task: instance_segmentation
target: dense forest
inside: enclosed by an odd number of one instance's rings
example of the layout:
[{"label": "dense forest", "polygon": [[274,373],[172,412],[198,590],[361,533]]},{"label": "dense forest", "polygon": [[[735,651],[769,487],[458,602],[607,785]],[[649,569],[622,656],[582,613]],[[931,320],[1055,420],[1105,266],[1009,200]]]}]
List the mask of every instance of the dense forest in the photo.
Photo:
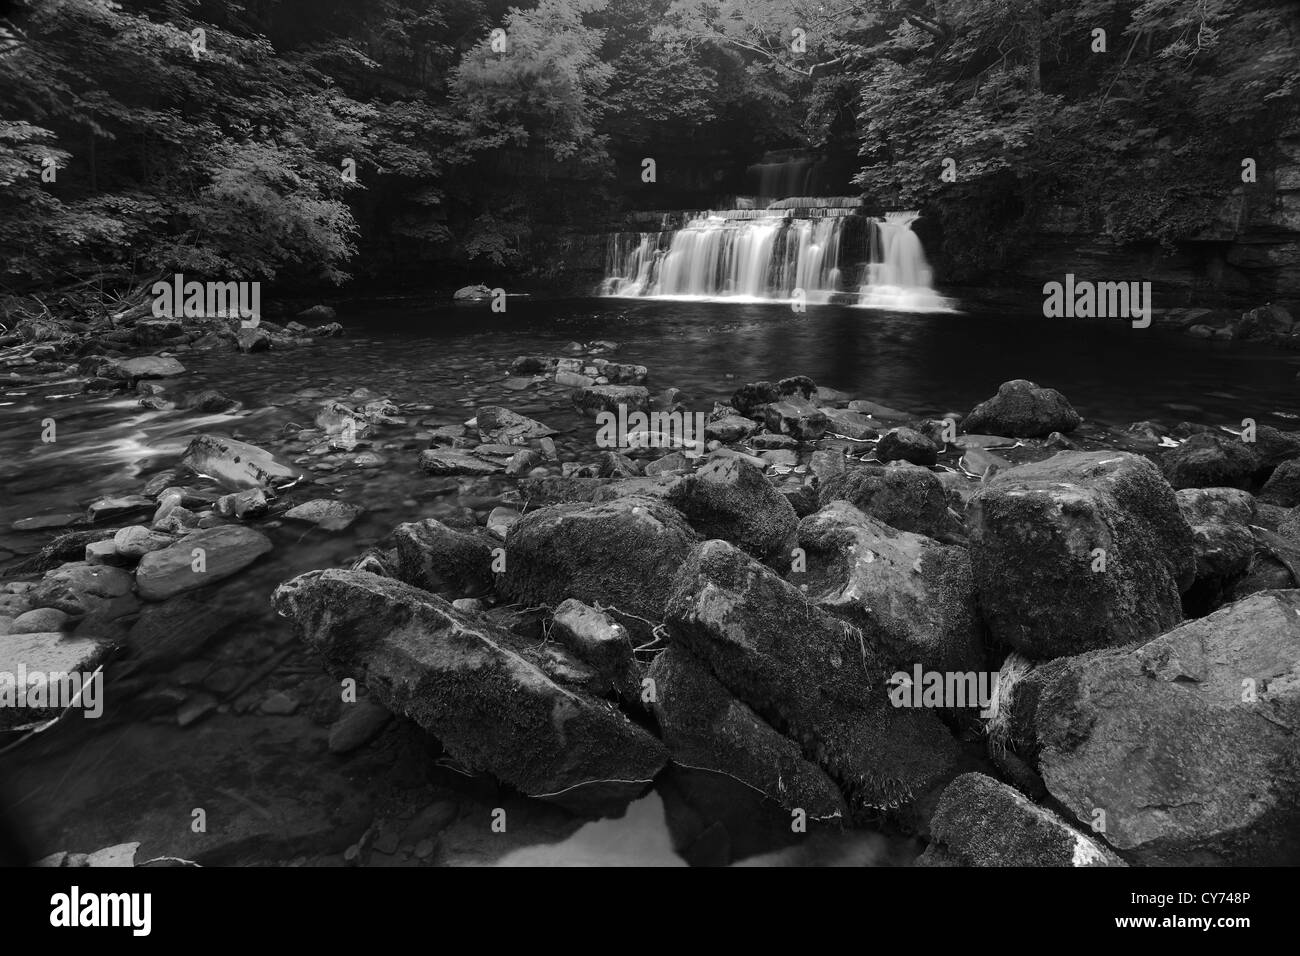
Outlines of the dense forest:
[{"label": "dense forest", "polygon": [[306,290],[334,284],[428,286],[473,276],[542,283],[559,269],[566,237],[605,232],[628,210],[702,208],[748,190],[745,171],[773,150],[805,151],[844,169],[844,186],[878,209],[921,208],[933,211],[947,259],[970,273],[997,268],[1036,219],[1061,201],[1081,207],[1097,233],[1120,241],[1179,242],[1211,225],[1227,197],[1250,187],[1242,158],[1263,156],[1295,113],[1300,73],[1296,5],[1268,0],[547,0],[515,5],[496,0],[22,0],[0,28],[0,295],[84,303],[121,301],[163,274],[260,280]]}]

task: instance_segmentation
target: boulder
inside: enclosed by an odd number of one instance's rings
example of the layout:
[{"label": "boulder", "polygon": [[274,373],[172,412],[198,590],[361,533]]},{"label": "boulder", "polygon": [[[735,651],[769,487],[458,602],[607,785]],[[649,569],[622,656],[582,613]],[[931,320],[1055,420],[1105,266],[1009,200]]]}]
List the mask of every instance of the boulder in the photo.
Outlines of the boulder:
[{"label": "boulder", "polygon": [[666,610],[674,643],[686,647],[735,696],[781,734],[797,742],[805,758],[818,764],[836,783],[855,814],[900,810],[940,787],[955,776],[960,756],[954,739],[931,711],[895,708],[886,696],[886,665],[855,627],[813,605],[792,585],[727,542],[712,539],[698,546],[682,567]]},{"label": "boulder", "polygon": [[730,404],[739,415],[749,418],[762,420],[766,405],[780,400],[781,394],[773,383],[764,381],[762,382],[745,384],[734,392]]},{"label": "boulder", "polygon": [[1195,563],[1191,531],[1178,508],[1173,491],[1148,459],[1130,453],[1104,452],[1061,452],[1049,459],[1001,471],[972,499],[967,510],[973,563],[982,612],[994,639],[1033,659],[1043,659],[1145,639],[1165,631],[1182,619],[1180,596],[1194,581]]},{"label": "boulder", "polygon": [[1251,526],[1255,519],[1256,501],[1247,491],[1231,488],[1195,488],[1176,491],[1176,498],[1180,510],[1192,531],[1196,565],[1195,578],[1192,586],[1183,594],[1183,609],[1190,616],[1202,616],[1220,606],[1251,567],[1256,551],[1256,538]]},{"label": "boulder", "polygon": [[863,512],[897,529],[949,541],[961,536],[961,522],[950,506],[948,493],[936,475],[927,469],[916,467],[897,467],[865,466],[851,468],[843,474],[831,476],[818,486],[818,497],[822,505],[838,500],[846,501]]},{"label": "boulder", "polygon": [[483,406],[478,409],[476,415],[476,424],[480,439],[484,442],[511,445],[521,445],[532,439],[537,439],[557,434],[554,429],[500,406]]},{"label": "boulder", "polygon": [[876,437],[883,427],[881,423],[867,415],[847,409],[836,409],[821,407],[827,418],[827,432],[833,434],[856,440],[864,440]]},{"label": "boulder", "polygon": [[767,428],[773,432],[788,435],[799,441],[813,441],[824,435],[829,424],[829,418],[825,412],[804,398],[792,397],[767,405],[764,411]]},{"label": "boulder", "polygon": [[342,531],[349,527],[364,511],[362,507],[344,502],[327,499],[314,499],[289,509],[284,515],[285,519],[307,522],[327,531]]},{"label": "boulder", "polygon": [[576,503],[556,505],[528,513],[512,526],[506,537],[506,570],[498,583],[498,590],[509,600],[528,606],[559,606],[567,597],[604,608],[636,634],[645,634],[648,620],[660,620],[673,579],[697,537],[680,513],[662,501],[642,496],[632,496],[593,504]]},{"label": "boulder", "polygon": [[797,521],[792,505],[767,480],[762,471],[737,457],[712,460],[674,484],[666,499],[685,515],[693,528],[706,538],[720,538],[730,541],[760,560],[769,561],[783,556],[787,559]]},{"label": "boulder", "polygon": [[131,388],[141,379],[158,379],[171,378],[184,374],[187,369],[176,359],[171,357],[155,356],[142,356],[144,357],[111,359],[99,371],[100,377],[124,382]]},{"label": "boulder", "polygon": [[450,599],[481,596],[490,592],[494,583],[492,547],[479,535],[455,530],[432,517],[420,521],[398,525],[393,534],[398,558],[396,576],[404,582]]},{"label": "boulder", "polygon": [[129,572],[115,567],[77,562],[72,562],[48,571],[25,596],[32,608],[55,608],[73,616],[84,616],[110,608],[116,604],[131,603],[132,577]]},{"label": "boulder", "polygon": [[1055,431],[1068,432],[1078,427],[1083,420],[1064,396],[1054,389],[1041,387],[1027,380],[1014,380],[1003,383],[995,396],[975,406],[962,422],[963,431],[1020,437],[1043,437]]},{"label": "boulder", "polygon": [[660,653],[646,674],[654,689],[652,708],[673,761],[687,768],[723,773],[757,790],[786,810],[802,809],[811,819],[843,819],[849,814],[842,795],[826,773],[804,757],[798,745],[775,730],[746,705],[735,698],[699,661],[681,647],[671,646]]},{"label": "boulder", "polygon": [[278,461],[271,453],[251,444],[223,437],[204,434],[193,438],[181,462],[196,473],[214,479],[225,488],[235,491],[257,487],[276,487],[296,481],[301,476],[297,470]]},{"label": "boulder", "polygon": [[419,467],[428,474],[435,476],[457,476],[461,475],[484,476],[504,473],[505,465],[498,461],[479,457],[464,451],[439,446],[421,451],[418,460]]},{"label": "boulder", "polygon": [[271,348],[271,339],[262,328],[247,328],[241,327],[235,334],[237,350],[243,353],[252,353],[266,351]]},{"label": "boulder", "polygon": [[1148,864],[1203,865],[1295,865],[1300,862],[1300,756],[1294,731],[1300,724],[1300,592],[1289,590],[1258,593],[1138,646],[1100,650],[1051,662],[1029,672],[1011,690],[1012,723],[1020,750],[1033,761],[1053,797],[1081,821],[1093,821],[1097,810],[1105,811],[1103,838],[1131,860]]},{"label": "boulder", "polygon": [[579,658],[584,663],[609,679],[622,678],[633,659],[633,645],[628,630],[607,614],[572,598],[564,601],[554,612],[551,622],[550,635]]},{"label": "boulder", "polygon": [[944,790],[930,824],[932,842],[916,863],[921,866],[1068,867],[1125,866],[1124,861],[1109,848],[1071,826],[1046,808],[1037,806],[1017,790],[983,774],[969,772],[958,777]]},{"label": "boulder", "polygon": [[926,670],[969,672],[982,670],[985,664],[970,556],[965,548],[943,545],[930,538],[892,528],[840,500],[803,519],[798,525],[798,543],[806,555],[806,571],[787,575],[817,605],[853,622],[892,665],[910,671],[918,662]]},{"label": "boulder", "polygon": [[892,428],[880,437],[876,450],[876,456],[880,461],[887,462],[897,460],[907,461],[920,466],[934,466],[937,462],[939,448],[929,438],[917,431],[906,427]]},{"label": "boulder", "polygon": [[1259,462],[1250,445],[1233,436],[1217,433],[1206,432],[1194,434],[1180,445],[1165,452],[1161,459],[1161,469],[1170,484],[1176,489],[1203,487],[1231,487],[1247,489],[1253,486],[1255,473],[1259,468]]},{"label": "boulder", "polygon": [[1259,493],[1259,500],[1266,503],[1288,508],[1300,506],[1300,459],[1285,460],[1277,466]]},{"label": "boulder", "polygon": [[149,552],[163,549],[171,545],[175,540],[172,536],[155,531],[143,525],[136,525],[119,529],[115,534],[113,540],[116,552],[125,559],[139,559]]},{"label": "boulder", "polygon": [[603,411],[618,414],[620,407],[624,407],[629,414],[635,411],[648,412],[650,408],[650,393],[646,387],[635,385],[597,385],[576,389],[572,394],[572,402],[583,414],[593,417]]},{"label": "boulder", "polygon": [[746,417],[735,415],[728,415],[710,422],[706,424],[704,433],[706,439],[719,441],[727,444],[740,441],[752,435],[759,427],[756,422]]},{"label": "boulder", "polygon": [[166,548],[149,552],[141,560],[136,573],[136,587],[141,597],[151,601],[161,601],[180,593],[222,580],[244,569],[273,548],[269,538],[257,531],[243,526],[227,525],[193,532]]},{"label": "boulder", "polygon": [[525,794],[579,809],[630,799],[646,788],[666,762],[664,746],[605,701],[557,682],[526,656],[526,641],[481,619],[460,614],[442,599],[401,582],[363,572],[330,570],[309,572],[279,586],[272,601],[278,612],[292,620],[299,635],[320,655],[327,671],[336,678],[361,676],[374,699],[393,713],[405,715],[440,740],[447,752],[468,769],[486,771]]}]

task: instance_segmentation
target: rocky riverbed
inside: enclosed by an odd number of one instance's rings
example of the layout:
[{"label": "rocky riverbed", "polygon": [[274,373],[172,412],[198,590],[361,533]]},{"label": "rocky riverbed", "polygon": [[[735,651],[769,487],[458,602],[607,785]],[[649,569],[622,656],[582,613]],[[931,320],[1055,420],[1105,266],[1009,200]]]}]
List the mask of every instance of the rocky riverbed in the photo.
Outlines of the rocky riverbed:
[{"label": "rocky riverbed", "polygon": [[[1171,420],[1110,427],[1084,421],[1064,394],[1018,379],[966,412],[933,419],[890,407],[890,395],[847,395],[788,368],[735,388],[729,401],[701,405],[606,340],[572,343],[554,353],[503,357],[453,405],[393,400],[380,377],[347,391],[296,394],[292,421],[252,434],[234,398],[186,383],[189,356],[348,347],[342,327],[320,313],[247,331],[218,319],[197,327],[131,315],[84,327],[29,323],[1,342],[11,384],[114,395],[206,423],[134,485],[109,488],[82,513],[34,514],[15,522],[0,601],[0,671],[104,671],[110,719],[99,724],[52,710],[0,708],[11,798],[37,825],[36,852],[58,865],[86,865],[85,853],[114,847],[114,860],[413,865],[548,860],[539,846],[599,846],[606,827],[665,819],[647,859],[720,863],[833,846],[836,859],[890,863],[1091,865],[1297,862],[1300,699],[1300,432]],[[597,414],[622,410],[703,416],[704,454],[642,436],[639,447],[599,447]],[[898,673],[999,675],[988,707],[942,698],[902,707]],[[540,396],[561,397],[585,426],[562,431],[537,418]],[[123,779],[109,800],[83,776],[116,759]],[[385,496],[392,474],[423,475],[419,497]],[[60,814],[43,818],[39,804],[59,794]],[[225,766],[220,786],[199,768]]]}]

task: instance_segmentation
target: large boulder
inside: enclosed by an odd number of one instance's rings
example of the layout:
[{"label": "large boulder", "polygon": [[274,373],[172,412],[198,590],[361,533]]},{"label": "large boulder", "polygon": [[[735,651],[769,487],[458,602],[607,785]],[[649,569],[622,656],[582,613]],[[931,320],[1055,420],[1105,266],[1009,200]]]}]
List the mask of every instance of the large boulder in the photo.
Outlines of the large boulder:
[{"label": "large boulder", "polygon": [[714,539],[697,546],[683,566],[666,611],[674,642],[685,646],[734,695],[774,729],[799,744],[805,757],[821,766],[836,783],[855,813],[894,811],[927,797],[955,775],[960,757],[954,738],[931,711],[895,708],[887,697],[886,664],[854,626],[812,605],[795,587],[727,542]]},{"label": "large boulder", "polygon": [[498,582],[498,590],[510,600],[529,606],[557,606],[569,597],[608,610],[635,633],[644,633],[649,620],[659,620],[677,572],[697,538],[683,516],[674,508],[655,498],[634,496],[593,504],[560,504],[526,514],[510,528],[506,538],[506,570]]},{"label": "large boulder", "polygon": [[1067,824],[1052,812],[1031,802],[1015,789],[981,773],[967,773],[955,779],[943,792],[931,822],[931,844],[916,863],[922,866],[990,866],[1067,867],[1126,866],[1123,860],[1110,849]]},{"label": "large boulder", "polygon": [[456,760],[472,770],[484,770],[528,795],[583,809],[634,796],[648,785],[667,760],[663,745],[605,701],[551,679],[532,658],[526,641],[481,619],[464,616],[442,599],[398,581],[363,572],[328,570],[309,572],[279,586],[272,600],[278,612],[292,620],[301,638],[318,652],[331,676],[362,678],[376,701],[393,712],[404,715],[438,738]]},{"label": "large boulder", "polygon": [[980,671],[985,665],[970,557],[965,548],[943,545],[930,538],[896,530],[842,501],[834,502],[798,523],[798,543],[806,555],[807,571],[788,575],[816,604],[857,624],[893,665],[911,670],[915,663],[934,671]]},{"label": "large boulder", "polygon": [[153,601],[161,601],[180,593],[223,580],[250,565],[273,548],[269,538],[254,529],[236,525],[209,528],[191,533],[170,546],[144,554],[136,571],[136,587],[141,597]]},{"label": "large boulder", "polygon": [[646,675],[654,684],[653,710],[672,759],[683,766],[726,774],[756,789],[786,809],[802,809],[813,819],[844,818],[848,813],[841,793],[825,772],[804,758],[798,745],[769,726],[752,709],[735,698],[699,661],[681,647],[671,646],[658,655]]},{"label": "large boulder", "polygon": [[1036,766],[1052,796],[1080,820],[1090,823],[1104,811],[1104,840],[1136,861],[1157,864],[1300,864],[1300,752],[1296,740],[1300,708],[1300,590],[1258,593],[1137,647],[1105,649],[1054,661],[1031,671],[1011,688],[1012,723],[1020,749]]},{"label": "large boulder", "polygon": [[863,512],[899,530],[917,533],[943,540],[951,540],[962,533],[959,518],[950,506],[949,496],[942,483],[934,473],[925,468],[908,466],[894,467],[865,466],[852,468],[842,474],[831,476],[818,487],[819,501],[823,506],[837,500],[846,501]]},{"label": "large boulder", "polygon": [[433,517],[416,522],[400,524],[393,533],[398,558],[397,577],[404,582],[440,595],[449,600],[465,597],[477,597],[489,593],[493,587],[492,548],[480,535],[454,530]]},{"label": "large boulder", "polygon": [[739,458],[713,459],[693,473],[672,484],[666,499],[684,514],[693,527],[705,538],[720,538],[730,541],[760,560],[772,560],[782,555],[787,558],[798,519],[789,501],[773,487],[758,468]]},{"label": "large boulder", "polygon": [[1276,467],[1259,493],[1259,500],[1266,503],[1288,508],[1300,505],[1300,459],[1291,459],[1283,462]]},{"label": "large boulder", "polygon": [[939,447],[925,435],[913,429],[905,427],[897,427],[890,430],[880,437],[876,450],[876,457],[881,461],[886,462],[900,460],[923,466],[931,466],[936,465]]},{"label": "large boulder", "polygon": [[1173,491],[1148,459],[1133,454],[1105,452],[1061,452],[1049,459],[1000,472],[969,502],[968,519],[976,583],[983,613],[994,639],[1037,660],[1145,639],[1162,632],[1182,620],[1180,594],[1192,584],[1195,568],[1191,531],[1179,511]]},{"label": "large boulder", "polygon": [[995,396],[975,406],[962,422],[962,430],[969,433],[983,433],[1021,437],[1043,437],[1055,431],[1068,432],[1078,427],[1082,419],[1065,397],[1054,389],[1042,387],[1028,380],[1014,380],[1003,383]]}]

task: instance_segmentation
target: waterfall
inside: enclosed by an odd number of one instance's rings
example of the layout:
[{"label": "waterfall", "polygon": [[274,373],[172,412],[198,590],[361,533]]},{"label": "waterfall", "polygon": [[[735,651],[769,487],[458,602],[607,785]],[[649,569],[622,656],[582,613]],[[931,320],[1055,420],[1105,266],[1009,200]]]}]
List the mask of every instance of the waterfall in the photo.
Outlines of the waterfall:
[{"label": "waterfall", "polygon": [[812,304],[838,303],[883,309],[923,311],[950,309],[951,304],[930,289],[931,275],[920,240],[910,228],[915,213],[888,214],[883,221],[862,217],[856,205],[824,205],[854,200],[798,200],[772,204],[768,209],[742,208],[689,215],[679,229],[670,228],[671,216],[663,216],[658,232],[616,233],[609,238],[602,295],[672,299],[715,299],[734,302],[791,302],[799,289],[805,302]]},{"label": "waterfall", "polygon": [[952,302],[936,293],[932,287],[932,272],[926,259],[921,241],[910,226],[919,217],[917,212],[890,212],[878,223],[874,233],[871,259],[867,269],[867,281],[859,290],[858,307],[897,311],[951,311]]}]

